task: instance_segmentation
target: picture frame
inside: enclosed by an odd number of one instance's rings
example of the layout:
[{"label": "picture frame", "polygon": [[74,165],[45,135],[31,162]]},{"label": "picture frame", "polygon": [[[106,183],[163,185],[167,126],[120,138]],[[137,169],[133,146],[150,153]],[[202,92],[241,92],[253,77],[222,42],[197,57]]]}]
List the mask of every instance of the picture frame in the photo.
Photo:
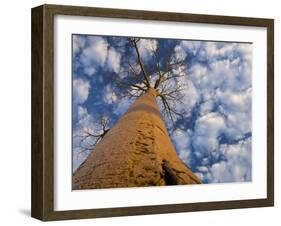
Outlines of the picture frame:
[{"label": "picture frame", "polygon": [[[32,164],[31,171],[32,175],[31,204],[31,213],[32,217],[45,221],[90,218],[122,216],[173,213],[177,212],[200,211],[243,208],[274,206],[274,19],[238,17],[192,14],[132,10],[86,7],[55,5],[42,5],[32,9],[32,124]],[[102,18],[134,20],[160,22],[171,22],[188,23],[196,25],[201,24],[220,26],[239,26],[246,29],[257,28],[264,28],[266,31],[266,46],[267,50],[266,61],[266,79],[267,83],[266,92],[266,127],[267,131],[266,138],[266,160],[266,197],[237,200],[213,201],[182,203],[151,205],[144,205],[83,209],[55,210],[54,204],[57,197],[54,191],[56,182],[54,166],[55,164],[55,143],[54,139],[55,119],[54,114],[56,106],[54,103],[55,95],[55,82],[54,75],[55,71],[54,67],[55,61],[55,38],[57,30],[55,28],[55,17],[59,15],[66,16],[92,18],[90,17]]]}]

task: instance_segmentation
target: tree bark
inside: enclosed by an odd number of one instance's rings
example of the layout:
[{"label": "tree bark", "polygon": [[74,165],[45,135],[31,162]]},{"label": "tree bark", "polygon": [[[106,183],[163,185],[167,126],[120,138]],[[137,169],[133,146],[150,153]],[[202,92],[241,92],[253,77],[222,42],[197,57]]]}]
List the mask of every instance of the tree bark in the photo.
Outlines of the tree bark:
[{"label": "tree bark", "polygon": [[73,189],[107,188],[118,187],[129,187],[186,184],[196,184],[201,182],[191,170],[181,161],[177,155],[163,121],[158,107],[156,102],[157,92],[151,88],[141,96],[130,106],[128,110],[119,120],[116,125],[111,128],[97,145],[93,151],[86,160],[77,170],[73,176]]}]

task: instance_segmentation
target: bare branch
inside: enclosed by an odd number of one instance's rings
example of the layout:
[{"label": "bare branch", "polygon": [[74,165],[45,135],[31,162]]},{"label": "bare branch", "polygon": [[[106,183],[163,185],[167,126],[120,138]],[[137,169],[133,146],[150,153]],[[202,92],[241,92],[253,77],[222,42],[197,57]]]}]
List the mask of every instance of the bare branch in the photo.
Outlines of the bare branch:
[{"label": "bare branch", "polygon": [[79,158],[81,154],[91,152],[100,141],[106,134],[109,130],[109,118],[104,116],[100,117],[97,123],[99,128],[98,130],[94,130],[87,128],[82,130],[77,134],[73,135],[73,138],[78,139],[78,146],[76,146],[77,151],[78,150],[75,154],[77,159]]},{"label": "bare branch", "polygon": [[131,86],[139,89],[143,91],[146,91],[146,89],[136,84],[131,84]]},{"label": "bare branch", "polygon": [[133,38],[131,40],[135,49],[135,50],[137,54],[137,59],[140,66],[145,80],[148,88],[152,87],[151,86],[150,83],[149,78],[145,70],[144,65],[141,59],[139,51],[137,44],[137,40]]}]

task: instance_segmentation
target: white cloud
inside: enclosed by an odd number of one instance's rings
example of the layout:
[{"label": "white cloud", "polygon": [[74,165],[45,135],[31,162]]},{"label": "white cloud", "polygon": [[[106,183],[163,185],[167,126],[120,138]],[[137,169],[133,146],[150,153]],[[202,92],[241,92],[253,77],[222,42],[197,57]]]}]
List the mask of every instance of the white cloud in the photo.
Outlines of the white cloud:
[{"label": "white cloud", "polygon": [[209,165],[210,164],[210,160],[206,157],[204,157],[203,159],[202,157],[201,164],[204,166]]},{"label": "white cloud", "polygon": [[177,131],[176,129],[172,135],[172,139],[175,140],[177,145],[180,150],[189,147],[190,143],[190,136],[189,132],[188,132],[178,129]]},{"label": "white cloud", "polygon": [[74,80],[73,81],[73,99],[75,103],[80,104],[84,103],[87,99],[89,94],[90,85],[89,82],[81,79],[76,79]]},{"label": "white cloud", "polygon": [[[176,77],[175,79],[171,79],[168,83],[164,83],[160,84],[159,89],[163,89],[172,91],[177,86],[181,87],[179,92],[174,93],[173,95],[176,100],[177,98],[177,101],[168,99],[170,107],[181,113],[181,115],[188,116],[189,116],[192,109],[195,106],[199,99],[199,95],[198,90],[194,85],[193,83],[186,74],[186,66],[180,66],[172,71],[173,75],[180,75],[180,77]],[[174,119],[176,120],[180,118],[182,116],[177,115],[173,115]],[[160,101],[161,110],[162,109],[163,111],[163,107]],[[166,124],[168,124],[170,120],[166,120]],[[154,76],[155,79],[158,76]]]},{"label": "white cloud", "polygon": [[221,145],[220,150],[222,152],[225,154],[226,160],[214,163],[210,168],[210,170],[203,176],[207,179],[214,183],[219,182],[236,182],[251,181],[251,139],[244,140],[246,141],[241,141],[237,144],[231,145]]},{"label": "white cloud", "polygon": [[203,173],[207,173],[209,171],[208,167],[204,166],[201,166],[197,167],[198,170]]},{"label": "white cloud", "polygon": [[214,101],[213,99],[209,99],[211,100],[206,100],[208,101],[204,102],[200,105],[200,109],[198,110],[200,110],[200,114],[201,116],[205,115],[209,113],[213,110],[214,106]]},{"label": "white cloud", "polygon": [[78,105],[77,107],[78,111],[78,120],[76,124],[74,125],[73,138],[73,160],[72,158],[73,164],[73,172],[77,169],[82,162],[87,158],[90,152],[90,150],[81,152],[81,146],[88,142],[86,138],[83,142],[81,137],[76,135],[82,135],[84,131],[88,131],[92,133],[93,131],[94,125],[94,121],[92,116],[88,113],[87,109],[83,107]]},{"label": "white cloud", "polygon": [[[251,45],[220,43],[208,43],[192,41],[182,41],[175,49],[175,54],[178,54],[178,58],[186,59],[189,62],[188,56],[195,55],[199,61],[190,65],[185,72],[186,74],[184,83],[192,84],[186,90],[188,96],[187,101],[192,102],[191,109],[200,102],[199,112],[191,138],[187,140],[192,143],[192,149],[184,147],[179,147],[182,141],[174,139],[178,151],[182,160],[189,164],[190,162],[191,154],[197,158],[201,165],[196,168],[195,173],[201,179],[210,183],[215,182],[223,182],[246,181],[250,180],[251,176],[251,156],[243,157],[241,150],[243,154],[251,152],[251,140],[247,141],[249,145],[245,145],[241,143],[235,145],[220,145],[220,139],[221,135],[225,135],[230,139],[242,139],[246,133],[251,133]],[[233,157],[233,152],[238,153]],[[194,93],[190,96],[188,92]],[[184,108],[189,109],[188,105]],[[223,146],[225,147],[223,153]]]},{"label": "white cloud", "polygon": [[228,169],[227,167],[227,163],[224,161],[220,161],[222,162],[218,162],[212,165],[210,171],[211,171],[212,183],[225,182],[229,182],[231,179],[231,173]]},{"label": "white cloud", "polygon": [[149,60],[153,54],[153,50],[154,51],[156,50],[158,45],[158,41],[154,39],[140,39],[139,43],[138,41],[138,45],[139,51],[141,56],[144,61]]},{"label": "white cloud", "polygon": [[91,76],[95,74],[96,72],[96,68],[93,66],[86,66],[84,69],[84,73],[89,76]]},{"label": "white cloud", "polygon": [[[194,85],[192,81],[189,80],[187,76],[183,76],[176,79],[175,82],[179,85],[183,88],[179,93],[178,97],[182,96],[179,99],[181,103],[178,103],[174,102],[170,103],[176,110],[178,112],[186,112],[187,116],[188,115],[199,99],[199,95],[198,91]],[[173,88],[172,87],[176,85],[174,82],[170,82],[170,84],[168,85],[166,85],[166,87],[171,86],[171,88],[171,90],[175,89]]]},{"label": "white cloud", "polygon": [[79,56],[79,60],[80,64],[75,63],[77,67],[77,65],[83,68],[84,73],[89,76],[94,75],[97,71],[99,67],[107,67],[108,69],[117,73],[121,70],[120,69],[121,53],[117,52],[115,48],[109,47],[109,43],[104,38],[95,36],[89,36],[83,39],[83,45],[77,41],[73,48],[75,52],[79,52],[77,51],[79,45],[79,50],[81,50],[81,54]]},{"label": "white cloud", "polygon": [[120,70],[120,66],[121,54],[118,52],[112,47],[110,47],[108,51],[107,60],[107,64],[110,69],[116,73],[118,73]]},{"label": "white cloud", "polygon": [[78,106],[78,118],[79,120],[85,117],[85,116],[89,116],[88,115],[87,109],[80,106]]},{"label": "white cloud", "polygon": [[[187,51],[199,54],[199,50],[196,52],[196,48],[200,48],[200,51],[205,51],[205,56],[209,62],[208,64],[195,63],[187,70],[188,78],[194,86],[198,96],[202,98],[202,103],[200,107],[200,116],[203,116],[209,113],[215,109],[225,116],[225,132],[227,136],[235,139],[243,137],[245,133],[251,132],[251,55],[252,49],[251,45],[245,44],[218,43],[208,42],[195,45],[191,42],[186,41],[181,43],[181,47]],[[216,143],[214,139],[210,139],[209,142],[213,141],[213,146]]]},{"label": "white cloud", "polygon": [[128,98],[125,97],[120,100],[118,99],[116,102],[116,106],[113,111],[115,114],[119,115],[123,115],[128,109],[132,102],[132,100]]},{"label": "white cloud", "polygon": [[[238,73],[227,59],[222,61],[217,61],[210,64],[210,70],[205,66],[196,63],[190,70],[190,74],[188,76],[195,86],[196,90],[203,99],[203,102],[200,107],[200,115],[203,116],[211,112],[217,104],[217,111],[225,115],[226,124],[225,134],[232,138],[236,139],[251,131],[251,97],[252,99],[251,90],[251,80],[249,76],[245,81],[237,79]],[[245,88],[247,89],[240,89]]]},{"label": "white cloud", "polygon": [[105,39],[100,37],[92,36],[88,36],[87,41],[88,45],[82,50],[82,52],[80,56],[80,61],[84,70],[84,73],[90,76],[92,76],[96,71],[99,66],[103,67],[105,63],[107,58],[108,50],[108,45],[109,45]]},{"label": "white cloud", "polygon": [[204,179],[204,175],[202,173],[196,172],[195,171],[195,175],[200,179],[198,180],[203,181]]},{"label": "white cloud", "polygon": [[251,86],[251,65],[246,64],[246,62],[240,62],[239,66],[238,64],[237,66],[238,61],[236,57],[233,61],[232,61],[228,59],[215,61],[210,64],[210,69],[211,79],[214,79],[215,83],[212,84],[217,86],[221,85],[223,89],[226,89],[234,91],[240,91],[247,88]]},{"label": "white cloud", "polygon": [[86,47],[83,51],[81,57],[81,62],[82,62],[87,66],[91,65],[92,63],[103,66],[105,62],[107,55],[107,49],[109,44],[108,44],[106,40],[100,37],[95,37],[89,36],[91,37],[88,37],[89,46]]},{"label": "white cloud", "polygon": [[251,63],[252,57],[252,45],[250,44],[241,44],[243,43],[237,45],[237,50],[240,54],[241,52],[241,56],[245,61],[246,59],[247,63]]},{"label": "white cloud", "polygon": [[190,147],[191,141],[192,131],[188,130],[189,131],[184,131],[180,129],[177,129],[179,130],[175,130],[171,135],[171,140],[172,138],[173,142],[175,145],[178,152],[179,158],[184,162],[189,165],[191,158],[190,159],[191,151]]},{"label": "white cloud", "polygon": [[216,113],[212,112],[214,113],[208,113],[208,114],[201,117],[196,121],[195,129],[193,137],[193,145],[196,151],[207,154],[210,152],[215,151],[218,147],[219,144],[217,139],[220,134],[224,131],[225,127],[225,123],[224,119],[220,114]]},{"label": "white cloud", "polygon": [[187,55],[184,49],[179,45],[178,45],[174,48],[175,54],[175,59],[178,61],[184,60],[185,59]]},{"label": "white cloud", "polygon": [[208,62],[204,63],[194,63],[187,71],[187,78],[191,81],[194,86],[198,96],[202,98],[199,110],[199,117],[196,121],[194,130],[191,141],[193,146],[193,155],[201,162],[201,166],[197,166],[196,173],[199,178],[210,183],[215,182],[224,182],[247,181],[251,180],[251,139],[249,138],[245,141],[239,141],[238,143],[229,145],[225,144],[220,144],[219,137],[224,134],[231,140],[245,139],[245,134],[251,133],[251,100],[252,96],[251,91],[251,55],[252,49],[251,45],[238,44],[206,43],[196,43],[186,41],[181,43],[177,51],[180,50],[190,54],[197,55],[197,58]]},{"label": "white cloud", "polygon": [[73,35],[73,53],[74,55],[79,52],[83,47],[84,49],[85,43],[86,45],[86,40],[83,36],[79,35]]},{"label": "white cloud", "polygon": [[[251,73],[252,45],[248,44],[210,42],[193,41],[183,41],[175,48],[175,52],[189,53],[196,55],[197,59],[200,59],[204,62],[208,62],[203,64],[195,63],[189,68],[188,73],[195,86],[203,90],[206,89],[210,90],[215,87],[221,86],[225,89],[237,90],[237,91],[245,89],[251,86]],[[187,63],[190,61],[187,57]],[[204,94],[208,94],[205,91]]]},{"label": "white cloud", "polygon": [[200,41],[181,41],[181,43],[175,47],[175,51],[178,52],[182,52],[182,56],[184,56],[184,53],[187,52],[193,55],[197,55],[197,54],[199,51],[202,44],[202,42]]},{"label": "white cloud", "polygon": [[251,108],[251,89],[248,89],[243,92],[233,92],[227,91],[223,92],[219,90],[218,91],[216,94],[218,98],[219,101],[223,104],[224,108],[228,110],[228,112],[231,111],[240,111],[238,112],[249,111]]},{"label": "white cloud", "polygon": [[109,83],[108,86],[107,84],[104,90],[104,93],[103,98],[104,102],[108,104],[112,104],[116,102],[117,100],[117,96],[115,92],[114,92],[112,87]]},{"label": "white cloud", "polygon": [[94,121],[92,116],[88,113],[87,109],[81,106],[78,106],[78,119],[77,126],[76,128],[80,131],[85,129],[88,130],[88,128],[92,128],[94,123],[93,121]]},{"label": "white cloud", "polygon": [[[100,122],[100,118],[98,117],[94,118],[90,113],[89,115],[87,108],[81,107],[83,106],[78,105],[77,107],[78,111],[78,119],[74,129],[74,134],[82,134],[85,132],[89,132],[93,134],[99,134],[103,132],[102,126]],[[80,139],[81,141],[81,137],[77,137],[78,141]],[[91,137],[88,138],[91,139]],[[86,140],[85,140],[86,142],[88,141]],[[105,117],[107,116],[102,116]]]},{"label": "white cloud", "polygon": [[235,43],[228,43],[210,42],[205,42],[204,44],[206,53],[208,58],[211,57],[223,57],[227,56],[230,57],[234,52],[235,47],[236,49],[237,44]]},{"label": "white cloud", "polygon": [[200,63],[196,63],[189,68],[189,69],[187,73],[188,75],[188,77],[193,84],[197,90],[198,93],[202,95],[204,99],[208,99],[210,94],[212,94],[212,92],[216,86],[218,82],[218,81],[211,78],[211,74],[207,67],[207,66],[199,64]]},{"label": "white cloud", "polygon": [[251,132],[252,122],[251,117],[252,119],[252,106],[251,99],[252,97],[251,92],[251,88],[243,92],[235,93],[227,91],[228,92],[218,92],[217,95],[218,100],[221,104],[219,110],[222,113],[226,116],[226,127],[225,134],[234,139],[238,139],[242,137],[246,133]]}]

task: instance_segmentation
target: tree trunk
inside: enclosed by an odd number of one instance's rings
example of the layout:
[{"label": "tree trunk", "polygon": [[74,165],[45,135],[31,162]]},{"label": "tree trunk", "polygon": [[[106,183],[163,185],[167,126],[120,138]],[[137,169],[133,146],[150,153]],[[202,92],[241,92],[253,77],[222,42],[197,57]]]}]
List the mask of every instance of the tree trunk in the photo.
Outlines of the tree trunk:
[{"label": "tree trunk", "polygon": [[94,151],[89,156],[83,164],[78,168],[73,177],[73,189],[105,188],[120,187],[128,187],[166,185],[187,184],[194,184],[201,183],[199,179],[192,172],[178,157],[171,141],[168,133],[161,116],[156,100],[157,93],[154,89],[150,89],[136,100],[127,111],[96,146]]}]

